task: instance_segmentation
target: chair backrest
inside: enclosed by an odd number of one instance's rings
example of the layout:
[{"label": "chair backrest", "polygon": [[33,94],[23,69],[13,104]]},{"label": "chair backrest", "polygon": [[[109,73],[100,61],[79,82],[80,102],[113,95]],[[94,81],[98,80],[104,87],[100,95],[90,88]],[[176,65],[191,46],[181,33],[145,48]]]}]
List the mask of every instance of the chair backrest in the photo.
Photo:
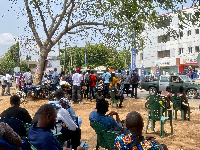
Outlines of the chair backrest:
[{"label": "chair backrest", "polygon": [[163,107],[159,102],[155,101],[154,102],[152,101],[148,101],[145,103],[145,107],[146,105],[149,111],[150,118],[153,120],[158,121],[161,119]]},{"label": "chair backrest", "polygon": [[19,146],[13,146],[6,142],[5,140],[1,139],[0,140],[0,149],[15,149]]},{"label": "chair backrest", "polygon": [[8,124],[16,133],[20,135],[21,134],[23,134],[21,133],[25,131],[26,132],[24,127],[23,126],[24,122],[16,118],[12,117],[4,117],[6,118],[1,118],[0,121]]},{"label": "chair backrest", "polygon": [[115,92],[114,91],[110,91],[111,100],[115,100]]},{"label": "chair backrest", "polygon": [[108,131],[108,128],[101,124],[95,121],[90,121],[90,125],[95,131],[97,135],[97,141],[100,146],[104,148],[108,149],[107,146],[106,142],[103,137],[101,133],[103,131]]},{"label": "chair backrest", "polygon": [[173,103],[173,108],[176,110],[181,110],[181,105],[184,100],[180,97],[178,96],[173,96],[171,99],[171,100]]},{"label": "chair backrest", "polygon": [[118,135],[119,134],[109,131],[102,131],[101,133],[104,138],[105,142],[106,140],[106,145],[108,146],[105,146],[109,149],[107,150],[113,150],[114,148],[114,144],[115,140]]}]

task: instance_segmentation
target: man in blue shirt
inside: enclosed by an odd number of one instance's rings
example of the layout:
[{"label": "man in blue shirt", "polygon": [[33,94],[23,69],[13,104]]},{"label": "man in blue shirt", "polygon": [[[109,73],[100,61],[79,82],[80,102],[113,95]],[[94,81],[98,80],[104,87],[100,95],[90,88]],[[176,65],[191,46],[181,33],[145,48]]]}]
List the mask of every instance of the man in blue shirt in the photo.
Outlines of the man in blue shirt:
[{"label": "man in blue shirt", "polygon": [[47,150],[51,149],[56,150],[62,150],[67,148],[63,148],[61,144],[59,142],[54,136],[51,130],[52,129],[54,128],[56,121],[56,119],[57,115],[56,110],[53,106],[49,104],[45,104],[40,107],[38,111],[39,117],[37,124],[34,124],[30,129],[28,134],[28,138],[30,142],[36,149],[41,150]]},{"label": "man in blue shirt", "polygon": [[[121,126],[122,125],[118,123],[121,123],[118,113],[114,111],[111,111],[107,116],[106,113],[108,110],[108,105],[109,107],[108,101],[107,101],[103,99],[97,101],[96,106],[97,111],[92,111],[89,116],[89,120],[91,121],[95,121],[100,123],[101,124],[105,126],[109,129],[109,128],[117,126]],[[116,122],[115,119],[111,116],[116,115]]]},{"label": "man in blue shirt", "polygon": [[107,68],[105,73],[103,74],[104,86],[104,98],[106,98],[107,97],[108,98],[109,93],[108,95],[109,91],[109,89],[111,74],[109,73],[109,69]]},{"label": "man in blue shirt", "polygon": [[57,68],[54,68],[54,73],[52,75],[52,90],[55,91],[56,90],[56,86],[58,83],[58,76],[59,76],[57,72]]}]

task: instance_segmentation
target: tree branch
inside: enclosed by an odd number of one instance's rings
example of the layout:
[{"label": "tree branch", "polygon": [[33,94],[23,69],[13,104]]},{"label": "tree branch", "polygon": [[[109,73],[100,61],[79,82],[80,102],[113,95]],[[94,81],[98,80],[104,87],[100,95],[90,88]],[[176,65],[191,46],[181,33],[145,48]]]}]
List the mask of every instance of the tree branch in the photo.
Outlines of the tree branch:
[{"label": "tree branch", "polygon": [[42,21],[45,33],[46,33],[47,39],[48,42],[52,43],[52,41],[50,37],[49,36],[46,26],[45,20],[39,5],[38,4],[36,0],[34,0],[35,3],[37,8],[38,8],[39,13]]},{"label": "tree branch", "polygon": [[92,27],[86,27],[82,29],[74,32],[68,32],[68,34],[76,34],[83,31],[87,29],[92,29],[99,30],[100,31],[105,29],[101,29]]},{"label": "tree branch", "polygon": [[47,0],[47,6],[48,12],[50,16],[50,17],[52,20],[53,22],[54,19],[51,13],[49,5],[49,0]]},{"label": "tree branch", "polygon": [[37,43],[39,47],[42,47],[43,45],[36,30],[35,25],[33,21],[33,17],[31,11],[29,7],[29,3],[28,0],[24,0],[26,9],[27,11],[28,16],[29,20],[29,24],[34,36]]}]

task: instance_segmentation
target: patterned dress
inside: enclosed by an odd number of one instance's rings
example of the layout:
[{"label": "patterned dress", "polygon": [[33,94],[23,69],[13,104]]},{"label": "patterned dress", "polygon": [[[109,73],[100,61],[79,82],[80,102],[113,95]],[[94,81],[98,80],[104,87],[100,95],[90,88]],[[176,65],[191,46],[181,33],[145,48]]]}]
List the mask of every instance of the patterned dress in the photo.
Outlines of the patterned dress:
[{"label": "patterned dress", "polygon": [[145,140],[141,142],[135,146],[134,145],[131,149],[131,147],[135,140],[141,137],[142,136],[132,135],[131,133],[127,135],[119,135],[116,139],[114,145],[114,149],[117,150],[130,150],[128,149],[137,150],[160,150],[159,145],[154,142],[146,140]]}]

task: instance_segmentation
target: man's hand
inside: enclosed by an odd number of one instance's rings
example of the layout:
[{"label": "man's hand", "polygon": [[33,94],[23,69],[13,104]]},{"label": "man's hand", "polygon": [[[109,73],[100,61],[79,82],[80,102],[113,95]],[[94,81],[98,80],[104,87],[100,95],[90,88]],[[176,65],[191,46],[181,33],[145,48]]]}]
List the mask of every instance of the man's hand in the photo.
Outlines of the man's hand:
[{"label": "man's hand", "polygon": [[62,125],[63,128],[67,128],[66,124],[64,122]]},{"label": "man's hand", "polygon": [[155,141],[156,138],[152,136],[146,136],[146,140],[152,141],[158,144],[160,143],[156,140]]},{"label": "man's hand", "polygon": [[112,111],[107,115],[111,116],[116,115],[117,117],[118,113],[114,111]]}]

